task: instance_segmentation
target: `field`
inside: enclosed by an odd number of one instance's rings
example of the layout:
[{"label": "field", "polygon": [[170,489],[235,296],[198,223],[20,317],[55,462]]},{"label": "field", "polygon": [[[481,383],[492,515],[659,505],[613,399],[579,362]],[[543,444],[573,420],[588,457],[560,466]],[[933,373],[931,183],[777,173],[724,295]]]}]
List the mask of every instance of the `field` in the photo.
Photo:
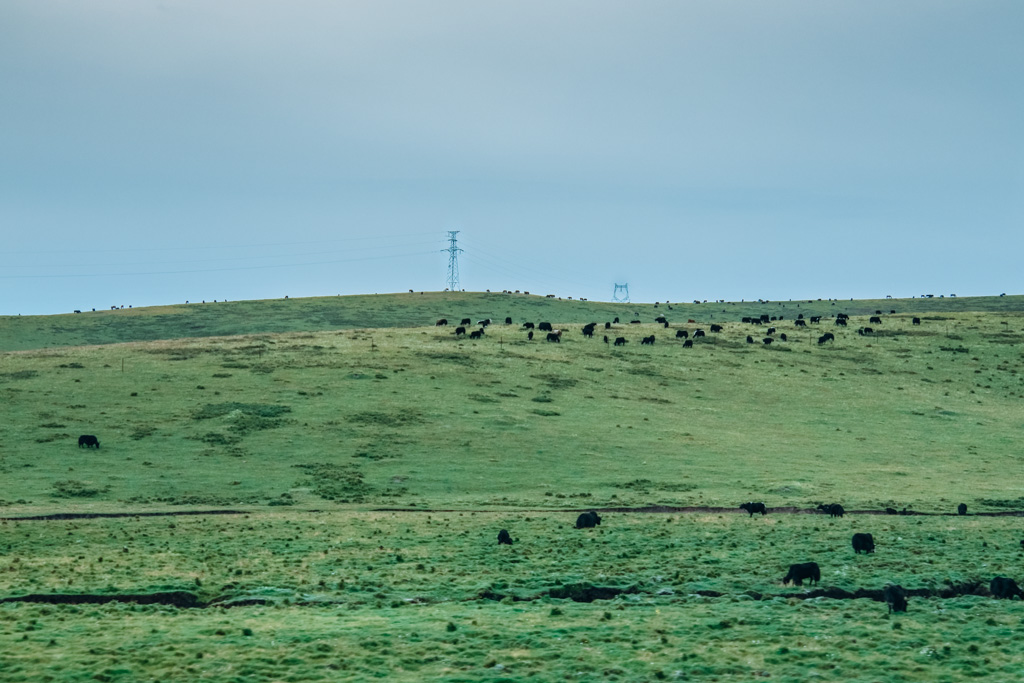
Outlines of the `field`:
[{"label": "field", "polygon": [[[236,302],[0,320],[0,394],[5,406],[0,448],[0,680],[554,680],[809,680],[1017,680],[1022,657],[1023,603],[988,597],[988,581],[998,574],[1023,580],[1021,454],[1024,318],[1022,297],[634,306],[495,294],[412,294],[265,302]],[[432,323],[438,318],[494,318],[483,339],[470,341]],[[782,586],[788,564],[812,560],[823,567],[820,588]],[[878,598],[887,581],[912,590],[909,613],[890,616]],[[520,322],[547,320],[564,330],[561,344],[527,340]],[[740,316],[780,315],[773,345],[760,344],[768,326],[739,323]],[[849,538],[857,530],[874,534],[877,553],[855,556]],[[604,523],[591,531],[571,528],[579,510],[601,509]],[[683,349],[674,331],[708,329],[712,322],[725,327]],[[841,502],[851,514],[836,520],[812,511],[821,502]],[[746,500],[764,500],[772,512],[751,519],[735,507]],[[579,334],[583,322],[621,319],[589,340]],[[805,331],[793,325],[799,314],[827,316]],[[868,335],[856,333],[878,309],[884,320]],[[97,434],[100,449],[77,448],[79,434]],[[495,545],[501,527],[517,540],[512,547]],[[852,315],[847,329],[832,325],[836,311]],[[603,335],[630,339],[622,348],[603,343]],[[30,520],[55,514],[97,516]],[[885,507],[918,514],[884,515]],[[666,314],[670,330],[652,320]]]}]

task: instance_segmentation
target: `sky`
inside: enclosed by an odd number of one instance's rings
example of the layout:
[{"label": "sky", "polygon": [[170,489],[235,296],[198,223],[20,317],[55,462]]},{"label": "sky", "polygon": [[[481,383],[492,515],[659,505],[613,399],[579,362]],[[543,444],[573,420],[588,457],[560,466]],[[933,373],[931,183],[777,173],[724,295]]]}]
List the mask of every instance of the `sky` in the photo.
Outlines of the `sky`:
[{"label": "sky", "polygon": [[518,290],[608,301],[623,283],[634,302],[1024,294],[1024,3],[1017,0],[890,0],[452,1],[4,0],[0,4],[0,315],[40,314],[197,301],[443,290],[448,284],[448,231],[458,231],[459,285],[468,291]]}]

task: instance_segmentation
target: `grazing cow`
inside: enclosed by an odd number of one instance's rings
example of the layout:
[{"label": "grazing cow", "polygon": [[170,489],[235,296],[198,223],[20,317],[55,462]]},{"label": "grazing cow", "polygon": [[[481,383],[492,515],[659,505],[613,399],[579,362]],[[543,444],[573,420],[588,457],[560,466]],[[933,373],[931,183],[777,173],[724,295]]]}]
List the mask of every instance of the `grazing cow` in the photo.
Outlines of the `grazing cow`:
[{"label": "grazing cow", "polygon": [[753,322],[751,318],[749,317],[742,317],[741,319],[741,323],[744,323],[749,324]]},{"label": "grazing cow", "polygon": [[510,317],[506,317],[505,320],[505,324],[508,325],[512,324],[512,318]]},{"label": "grazing cow", "polygon": [[617,337],[614,342],[614,345],[617,346],[625,345],[628,341],[623,337]]},{"label": "grazing cow", "polygon": [[748,512],[751,518],[755,513],[759,513],[763,516],[767,514],[766,505],[762,502],[746,502],[738,507]]},{"label": "grazing cow", "polygon": [[831,516],[829,517],[843,517],[845,511],[842,505],[837,503],[831,504],[819,504],[816,508]]},{"label": "grazing cow", "polygon": [[798,319],[794,321],[795,326],[800,327],[806,327],[806,321],[802,319]]},{"label": "grazing cow", "polygon": [[820,580],[820,567],[814,562],[791,564],[789,570],[783,581],[784,585],[791,582],[796,586],[802,586],[805,579],[810,583],[818,583]]},{"label": "grazing cow", "polygon": [[533,330],[530,330],[528,333],[528,340],[532,340],[534,336],[534,334]]},{"label": "grazing cow", "polygon": [[605,330],[609,330],[611,327],[611,322],[605,322],[604,324],[604,328]]},{"label": "grazing cow", "polygon": [[480,339],[484,334],[484,329],[476,330],[470,332],[469,337],[471,339]]},{"label": "grazing cow", "polygon": [[822,316],[811,316],[809,321],[813,324],[820,323],[821,317]]},{"label": "grazing cow", "polygon": [[512,545],[513,543],[512,539],[509,533],[506,529],[501,529],[498,534],[497,540],[499,545],[503,544]]},{"label": "grazing cow", "polygon": [[780,339],[785,342],[786,341],[788,341],[787,335],[784,333],[783,332],[780,336]]},{"label": "grazing cow", "polygon": [[82,311],[77,309],[75,310],[74,311],[75,314],[80,314],[81,312]]},{"label": "grazing cow", "polygon": [[619,317],[615,317],[613,321],[615,325],[616,324],[619,324],[620,320]]},{"label": "grazing cow", "polygon": [[435,326],[445,326],[448,324],[448,320],[444,318],[443,318],[436,321]]},{"label": "grazing cow", "polygon": [[769,327],[766,333],[768,335],[772,335],[776,333],[776,328],[774,327]]},{"label": "grazing cow", "polygon": [[869,319],[869,323],[876,324],[882,324],[882,319],[878,316],[871,316]]},{"label": "grazing cow", "polygon": [[766,314],[764,314],[759,317],[759,321],[762,323],[766,323],[770,322],[770,316]]},{"label": "grazing cow", "polygon": [[546,331],[550,332],[553,328],[550,322],[542,322],[537,324],[537,329],[541,331]]},{"label": "grazing cow", "polygon": [[887,584],[883,591],[883,598],[888,606],[888,613],[897,612],[907,612],[907,604],[906,591],[901,586],[894,584]]},{"label": "grazing cow", "polygon": [[663,316],[659,316],[654,319],[655,323],[663,324],[667,323],[667,319]]},{"label": "grazing cow", "polygon": [[561,335],[557,333],[553,332],[549,332],[546,337],[548,342],[553,342],[560,343]]},{"label": "grazing cow", "polygon": [[848,319],[849,315],[845,313],[839,313],[835,315],[837,319]]},{"label": "grazing cow", "polygon": [[677,330],[675,336],[678,340],[678,338],[688,338],[688,332],[685,330]]},{"label": "grazing cow", "polygon": [[487,319],[479,320],[477,324],[481,326],[481,327],[485,327],[491,324],[491,322],[492,322],[490,318]]},{"label": "grazing cow", "polygon": [[753,344],[754,342],[754,340],[752,336],[748,335],[746,338],[747,343],[749,344]]},{"label": "grazing cow", "polygon": [[773,343],[774,339],[770,337],[766,337],[762,339],[763,344],[765,345],[769,345]]},{"label": "grazing cow", "polygon": [[638,320],[632,320],[631,319],[630,324],[642,324],[642,321]]},{"label": "grazing cow", "polygon": [[915,325],[920,325],[922,320],[918,317],[913,317],[912,320],[912,324]]},{"label": "grazing cow", "polygon": [[894,508],[888,507],[886,508],[885,509],[885,514],[890,515],[898,515],[898,511]]},{"label": "grazing cow", "polygon": [[693,337],[696,338],[701,337],[705,337],[705,333],[703,329],[698,329],[693,333]]},{"label": "grazing cow", "polygon": [[473,324],[470,318],[463,318],[459,324],[465,326]]},{"label": "grazing cow", "polygon": [[838,326],[847,326],[847,319],[845,318],[841,318],[837,317],[835,321],[835,325]]},{"label": "grazing cow", "polygon": [[852,546],[856,554],[860,554],[862,552],[869,553],[873,553],[875,549],[873,538],[870,533],[855,533],[852,538]]},{"label": "grazing cow", "polygon": [[81,435],[78,440],[78,447],[92,448],[94,447],[98,449],[100,446],[99,442],[96,436],[92,435]]},{"label": "grazing cow", "polygon": [[651,335],[647,337],[644,337],[641,341],[641,345],[653,345],[655,341],[655,336]]},{"label": "grazing cow", "polygon": [[693,340],[691,339],[685,339],[683,343],[683,348],[692,348],[693,344]]},{"label": "grazing cow", "polygon": [[723,326],[718,324],[712,324],[709,329],[713,333],[719,333],[723,331]]},{"label": "grazing cow", "polygon": [[577,519],[575,528],[579,529],[588,528],[593,528],[601,524],[601,518],[595,511],[591,510],[580,514]]},{"label": "grazing cow", "polygon": [[531,330],[535,328],[535,326],[533,322],[527,322],[522,325],[523,329],[526,329]]},{"label": "grazing cow", "polygon": [[454,333],[458,338],[458,336],[466,334],[466,328],[462,326],[457,326]]},{"label": "grazing cow", "polygon": [[827,333],[819,337],[817,341],[818,345],[822,345],[828,341],[834,341],[834,337],[831,333]]},{"label": "grazing cow", "polygon": [[998,576],[993,578],[990,584],[990,593],[996,598],[1007,599],[1011,599],[1016,596],[1024,599],[1024,592],[1013,579],[1005,577]]},{"label": "grazing cow", "polygon": [[859,328],[858,330],[858,334],[862,336],[867,335],[873,334],[874,330],[870,327],[865,327],[863,328]]}]

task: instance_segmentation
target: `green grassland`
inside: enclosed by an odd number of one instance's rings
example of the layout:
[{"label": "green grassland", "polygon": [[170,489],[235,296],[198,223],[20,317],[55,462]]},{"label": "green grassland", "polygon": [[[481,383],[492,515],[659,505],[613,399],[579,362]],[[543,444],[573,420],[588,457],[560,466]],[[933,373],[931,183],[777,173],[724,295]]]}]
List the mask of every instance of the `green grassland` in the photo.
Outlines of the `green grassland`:
[{"label": "green grassland", "polygon": [[[0,680],[629,680],[961,680],[1016,680],[1024,652],[1022,603],[985,596],[988,579],[998,574],[1023,579],[1020,517],[976,515],[1024,510],[1020,439],[1024,426],[1024,299],[1017,297],[702,304],[616,305],[511,294],[411,294],[208,304],[0,319],[0,518],[0,599],[33,595],[191,595],[196,605],[0,603]],[[889,580],[916,591],[909,614],[889,617],[875,600],[811,598],[779,581],[790,563],[811,560],[822,565],[822,587],[878,591]],[[61,513],[181,513],[229,508],[242,514],[17,521],[27,516]],[[433,321],[494,318],[483,339],[469,341]],[[528,339],[520,323],[547,320],[564,330],[561,344]],[[789,339],[763,346],[766,327],[737,322],[762,313],[785,318],[772,324]],[[793,326],[796,314],[829,316],[841,311],[853,316],[846,330],[826,319],[805,331]],[[726,327],[685,349],[673,334],[713,323]],[[583,531],[571,528],[578,510],[604,509],[602,527]],[[840,502],[855,513],[841,519],[802,513],[820,502]],[[848,540],[855,531],[873,532],[878,551],[854,556]],[[745,500],[763,500],[776,511],[764,518],[731,512]],[[652,514],[627,511],[646,506],[693,507],[698,511]],[[582,322],[622,321],[586,340]],[[885,313],[871,336],[856,333],[878,309]],[[887,506],[930,514],[910,516],[869,515]],[[78,449],[79,434],[97,434],[100,449]],[[510,549],[494,543],[501,527],[518,540]],[[603,343],[603,335],[630,339],[622,348]],[[971,515],[948,517],[964,501]],[[670,330],[652,320],[666,314]],[[837,339],[819,346],[825,330]]]}]

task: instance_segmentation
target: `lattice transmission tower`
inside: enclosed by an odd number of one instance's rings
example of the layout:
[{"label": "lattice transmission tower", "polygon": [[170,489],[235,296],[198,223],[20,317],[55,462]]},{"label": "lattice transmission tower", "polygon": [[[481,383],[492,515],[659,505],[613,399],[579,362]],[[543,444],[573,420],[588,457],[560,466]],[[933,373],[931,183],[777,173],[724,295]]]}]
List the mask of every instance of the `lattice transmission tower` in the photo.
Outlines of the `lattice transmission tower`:
[{"label": "lattice transmission tower", "polygon": [[465,251],[457,246],[457,235],[459,231],[448,231],[449,239],[449,247],[440,251],[449,253],[449,260],[447,280],[447,287],[449,291],[460,291],[458,259],[458,253]]},{"label": "lattice transmission tower", "polygon": [[615,284],[612,299],[613,302],[629,303],[630,301],[628,289],[628,283],[623,284]]}]

